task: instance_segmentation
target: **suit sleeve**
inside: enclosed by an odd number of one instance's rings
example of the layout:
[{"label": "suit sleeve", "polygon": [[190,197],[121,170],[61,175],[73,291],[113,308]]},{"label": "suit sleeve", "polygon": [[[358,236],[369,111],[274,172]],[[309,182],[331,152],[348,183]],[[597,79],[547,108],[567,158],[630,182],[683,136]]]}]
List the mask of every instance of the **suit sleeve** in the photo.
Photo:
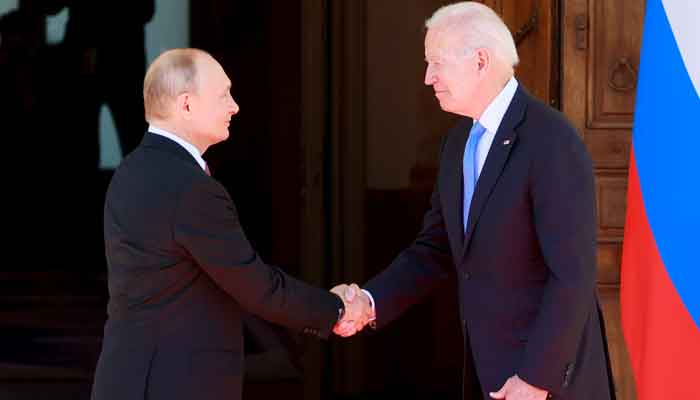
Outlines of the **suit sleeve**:
[{"label": "suit sleeve", "polygon": [[246,310],[267,320],[303,332],[326,338],[338,318],[338,310],[343,305],[339,297],[327,291],[311,286],[289,276],[279,269],[262,262],[248,241],[239,222],[235,206],[224,188],[213,180],[206,179],[190,188],[179,200],[173,227],[174,240],[186,249],[198,264],[214,281]]},{"label": "suit sleeve", "polygon": [[594,181],[591,158],[573,128],[567,127],[567,133],[553,136],[553,146],[547,146],[547,154],[542,153],[534,159],[530,175],[533,215],[537,237],[549,274],[538,314],[533,326],[518,375],[532,385],[554,391],[559,389],[567,368],[575,363],[577,350],[584,334],[585,325],[595,307],[596,249],[596,227]]},{"label": "suit sleeve", "polygon": [[[447,233],[444,222],[439,187],[439,183],[436,183],[431,196],[430,208],[424,216],[421,230],[414,242],[396,257],[389,267],[367,282],[364,286],[372,295],[375,301],[376,322],[379,329],[396,318],[412,305],[418,302],[426,296],[448,276],[447,269],[451,262],[451,253]],[[447,140],[443,140],[442,150]]]}]

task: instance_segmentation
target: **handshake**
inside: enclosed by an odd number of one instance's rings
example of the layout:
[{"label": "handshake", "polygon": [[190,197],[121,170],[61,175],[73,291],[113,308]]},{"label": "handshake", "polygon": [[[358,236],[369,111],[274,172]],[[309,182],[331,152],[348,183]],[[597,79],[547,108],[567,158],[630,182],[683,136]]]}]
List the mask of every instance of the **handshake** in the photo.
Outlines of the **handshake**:
[{"label": "handshake", "polygon": [[338,335],[344,337],[348,337],[353,335],[360,331],[369,323],[373,322],[375,319],[374,305],[370,296],[354,283],[349,285],[345,284],[338,285],[329,290],[340,297],[344,304],[344,313],[342,317],[333,328],[333,332]]}]

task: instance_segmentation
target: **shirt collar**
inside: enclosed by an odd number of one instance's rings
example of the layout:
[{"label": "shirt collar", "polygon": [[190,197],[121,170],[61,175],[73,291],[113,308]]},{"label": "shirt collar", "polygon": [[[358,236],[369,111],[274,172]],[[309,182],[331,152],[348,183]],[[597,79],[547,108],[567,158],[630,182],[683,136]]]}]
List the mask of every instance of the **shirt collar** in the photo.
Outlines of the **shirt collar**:
[{"label": "shirt collar", "polygon": [[518,86],[518,83],[515,77],[511,77],[505,86],[486,108],[478,122],[485,127],[487,131],[495,134],[497,131],[510,104],[514,96]]},{"label": "shirt collar", "polygon": [[149,125],[148,130],[150,132],[167,138],[177,143],[187,151],[188,151],[197,162],[203,170],[206,170],[206,163],[202,157],[199,151],[195,146],[176,135],[172,133],[161,128],[159,128],[153,125]]}]

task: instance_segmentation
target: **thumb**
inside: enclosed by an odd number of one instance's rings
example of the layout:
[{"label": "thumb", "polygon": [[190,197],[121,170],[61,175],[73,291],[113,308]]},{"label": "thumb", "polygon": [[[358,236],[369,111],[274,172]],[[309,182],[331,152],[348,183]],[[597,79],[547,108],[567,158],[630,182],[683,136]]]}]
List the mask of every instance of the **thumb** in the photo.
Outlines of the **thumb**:
[{"label": "thumb", "polygon": [[508,382],[507,380],[506,383],[496,392],[490,392],[489,394],[491,398],[496,399],[505,399],[507,390]]}]

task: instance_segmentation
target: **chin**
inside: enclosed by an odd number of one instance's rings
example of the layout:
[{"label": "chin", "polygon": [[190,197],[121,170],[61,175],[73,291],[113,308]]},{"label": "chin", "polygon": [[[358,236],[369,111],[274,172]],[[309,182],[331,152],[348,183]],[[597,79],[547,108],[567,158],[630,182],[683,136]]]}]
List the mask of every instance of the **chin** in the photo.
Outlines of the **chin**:
[{"label": "chin", "polygon": [[453,107],[451,107],[449,103],[441,101],[440,104],[441,109],[446,112],[453,112]]},{"label": "chin", "polygon": [[217,132],[219,133],[214,133],[210,135],[211,146],[212,145],[214,145],[224,141],[228,138],[228,134],[223,134],[225,133]]}]

